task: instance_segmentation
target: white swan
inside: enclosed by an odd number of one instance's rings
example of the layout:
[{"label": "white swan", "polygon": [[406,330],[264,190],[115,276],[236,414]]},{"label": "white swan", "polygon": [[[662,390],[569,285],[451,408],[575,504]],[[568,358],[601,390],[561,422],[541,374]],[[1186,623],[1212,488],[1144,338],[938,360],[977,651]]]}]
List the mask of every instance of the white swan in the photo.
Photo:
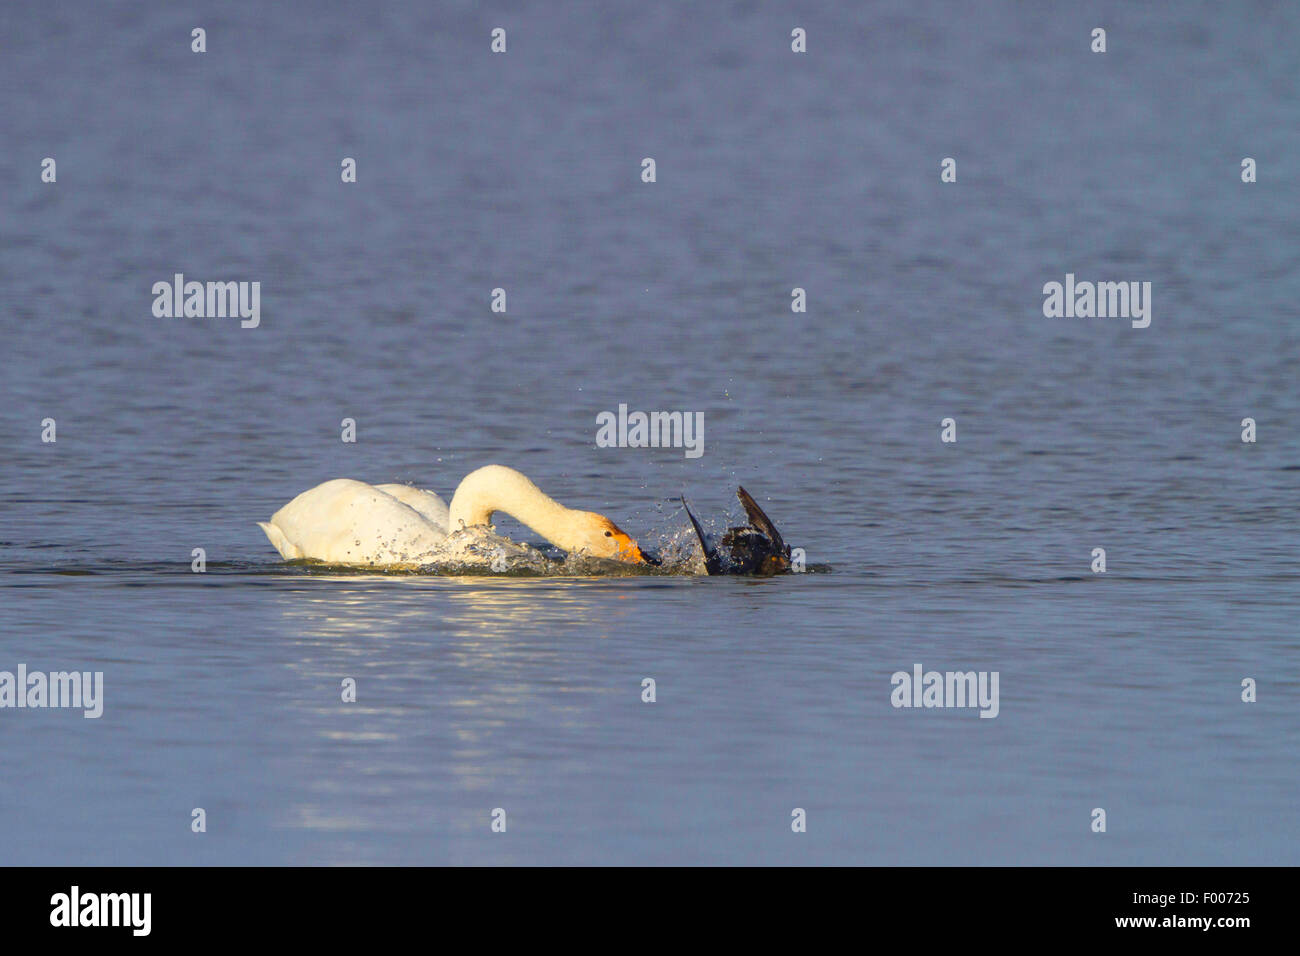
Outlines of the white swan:
[{"label": "white swan", "polygon": [[496,510],[511,515],[563,550],[634,563],[646,563],[635,541],[603,515],[567,508],[549,497],[521,472],[499,465],[488,465],[468,474],[456,489],[450,508],[434,493],[396,484],[374,485],[347,479],[330,480],[298,495],[265,522],[257,522],[284,559],[310,558],[334,564],[374,566],[416,566],[447,557],[448,536],[464,528],[488,527]]}]

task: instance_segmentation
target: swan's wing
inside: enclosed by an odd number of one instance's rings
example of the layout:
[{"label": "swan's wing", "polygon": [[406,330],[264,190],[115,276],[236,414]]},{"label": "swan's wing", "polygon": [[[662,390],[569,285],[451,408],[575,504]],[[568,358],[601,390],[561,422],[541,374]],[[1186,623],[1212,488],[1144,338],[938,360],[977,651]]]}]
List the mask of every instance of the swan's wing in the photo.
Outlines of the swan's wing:
[{"label": "swan's wing", "polygon": [[285,557],[290,557],[286,544],[294,556],[347,565],[413,565],[424,563],[446,538],[445,531],[435,525],[421,513],[389,494],[363,482],[337,478],[317,486],[299,495],[272,516],[270,523],[278,533],[265,529],[272,542]]},{"label": "swan's wing", "polygon": [[447,503],[433,491],[419,489],[406,485],[390,483],[372,486],[412,508],[445,532],[449,525],[449,509]]}]

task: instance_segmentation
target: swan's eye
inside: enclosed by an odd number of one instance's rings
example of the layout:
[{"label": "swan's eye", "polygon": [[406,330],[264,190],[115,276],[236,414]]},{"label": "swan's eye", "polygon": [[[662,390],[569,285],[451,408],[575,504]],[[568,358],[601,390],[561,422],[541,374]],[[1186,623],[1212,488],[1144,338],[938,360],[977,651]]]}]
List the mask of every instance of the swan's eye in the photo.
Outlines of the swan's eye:
[{"label": "swan's eye", "polygon": [[612,537],[612,532],[608,530],[604,533],[606,537]]}]

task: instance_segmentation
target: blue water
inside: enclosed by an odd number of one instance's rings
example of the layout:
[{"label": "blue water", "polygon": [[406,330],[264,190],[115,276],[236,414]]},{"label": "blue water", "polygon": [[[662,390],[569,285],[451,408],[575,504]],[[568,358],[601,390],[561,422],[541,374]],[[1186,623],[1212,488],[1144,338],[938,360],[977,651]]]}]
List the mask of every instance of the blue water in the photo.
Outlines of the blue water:
[{"label": "blue water", "polygon": [[[0,669],[104,671],[104,716],[65,710],[0,710],[0,864],[462,863],[1294,864],[1298,862],[1299,339],[1300,9],[1291,4],[921,4],[900,1],[794,11],[766,5],[225,4],[208,10],[114,2],[7,7],[0,23]],[[518,467],[564,504],[602,512],[651,547],[680,541],[682,492],[721,529],[741,482],[820,573],[773,578],[364,575],[283,564],[253,523],[328,477],[409,482],[450,495],[461,476],[491,461]],[[914,666],[1000,673],[1000,715],[891,707],[890,674]],[[192,279],[262,282],[262,321],[153,318],[151,286],[179,272]],[[1152,323],[1043,317],[1043,283],[1078,278],[1152,282]],[[597,448],[595,415],[618,408],[703,411],[706,450]],[[1092,27],[1108,28],[1108,53],[1089,52]],[[793,26],[808,30],[808,54],[789,51]],[[489,52],[492,27],[507,28],[507,54]],[[535,534],[504,518],[498,530],[536,544]],[[340,183],[342,157],[357,158],[358,182]],[[208,53],[190,52],[192,27],[206,27]],[[958,182],[939,182],[942,158],[957,158]],[[1241,183],[1242,157],[1257,159],[1259,182]],[[808,313],[790,312],[793,287],[807,290]],[[39,181],[45,156],[57,159],[57,183]],[[1257,420],[1258,442],[1240,441],[1242,418]],[[495,287],[508,290],[506,314],[488,308]],[[1258,681],[1258,702],[1240,701],[1242,679]],[[357,421],[357,443],[339,441],[343,418]],[[1107,833],[1090,832],[1095,807],[1107,810]],[[959,441],[939,441],[950,415]]]}]

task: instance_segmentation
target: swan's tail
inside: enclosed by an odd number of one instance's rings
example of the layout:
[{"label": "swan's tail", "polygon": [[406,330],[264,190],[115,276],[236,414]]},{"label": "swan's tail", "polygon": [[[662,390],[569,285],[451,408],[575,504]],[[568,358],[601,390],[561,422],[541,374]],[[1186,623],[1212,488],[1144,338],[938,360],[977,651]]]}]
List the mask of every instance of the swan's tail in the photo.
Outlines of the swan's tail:
[{"label": "swan's tail", "polygon": [[257,522],[258,526],[263,530],[272,544],[285,560],[292,560],[302,558],[303,554],[296,546],[289,542],[281,530],[276,525],[265,522]]}]

